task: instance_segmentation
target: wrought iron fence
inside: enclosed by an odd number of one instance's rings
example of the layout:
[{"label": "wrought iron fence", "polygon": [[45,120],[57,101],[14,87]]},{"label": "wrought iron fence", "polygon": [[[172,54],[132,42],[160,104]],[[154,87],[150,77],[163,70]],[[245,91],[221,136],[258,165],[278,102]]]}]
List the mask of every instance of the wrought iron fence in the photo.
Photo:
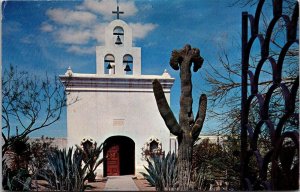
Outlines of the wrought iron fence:
[{"label": "wrought iron fence", "polygon": [[[298,31],[299,6],[297,0],[295,2],[291,16],[285,15],[283,11],[283,0],[272,0],[273,14],[272,19],[267,25],[267,29],[264,34],[260,33],[260,25],[262,14],[262,9],[265,4],[265,0],[259,0],[254,16],[246,12],[242,12],[242,90],[241,113],[241,189],[248,190],[260,190],[264,189],[273,190],[294,190],[299,188],[299,134],[298,130],[299,122],[299,116],[297,108],[297,93],[299,85],[299,76],[287,84],[283,78],[283,68],[288,66],[284,65],[286,62],[286,57],[291,47],[295,45],[299,46]],[[274,57],[270,52],[271,37],[279,20],[286,22],[283,26],[286,31],[286,37],[284,45],[281,48],[278,56]],[[263,91],[259,88],[262,69],[264,65],[270,65],[272,70],[272,82],[266,87],[267,91]],[[280,116],[276,118],[270,116],[271,111],[282,109],[270,105],[271,101],[275,94],[275,89],[277,95],[279,92],[284,103],[282,112]],[[258,40],[260,44],[260,58],[253,69],[249,67],[251,50],[254,49],[254,40]],[[293,130],[283,129],[292,118],[297,128]],[[256,100],[257,118],[257,122],[250,118],[250,114],[255,107],[253,104]],[[270,145],[262,144],[262,128],[266,128],[268,137],[263,139]]]}]

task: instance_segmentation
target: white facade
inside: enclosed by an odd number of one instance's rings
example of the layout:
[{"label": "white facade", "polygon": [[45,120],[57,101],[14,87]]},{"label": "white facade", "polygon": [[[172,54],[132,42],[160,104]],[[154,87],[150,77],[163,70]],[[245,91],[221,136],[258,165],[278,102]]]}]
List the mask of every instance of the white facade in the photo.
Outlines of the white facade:
[{"label": "white facade", "polygon": [[[155,138],[159,140],[162,145],[162,149],[167,153],[171,148],[170,144],[175,141],[170,139],[170,133],[158,111],[152,87],[152,81],[158,78],[163,87],[168,102],[170,102],[170,90],[174,81],[166,71],[161,75],[141,75],[141,48],[137,47],[132,47],[132,29],[123,21],[118,19],[111,22],[106,29],[105,38],[105,45],[96,47],[96,60],[97,70],[96,74],[87,74],[75,73],[69,68],[65,75],[60,76],[61,80],[65,84],[66,88],[68,102],[72,103],[77,97],[78,101],[72,104],[67,107],[67,124],[68,146],[73,146],[80,143],[85,138],[91,138],[99,144],[114,136],[124,136],[134,141],[134,173],[138,174],[146,163],[143,159],[142,154],[142,149],[147,141],[151,138]],[[125,74],[124,69],[127,63],[131,64],[132,74]],[[124,34],[119,36],[122,44],[116,44],[118,35],[114,35],[116,27],[119,31],[115,34]],[[103,175],[105,168],[100,165],[97,171],[98,175]],[[124,55],[132,56],[129,62],[124,62]],[[106,69],[109,63],[112,67],[107,74]],[[105,62],[106,58],[110,62]]]}]

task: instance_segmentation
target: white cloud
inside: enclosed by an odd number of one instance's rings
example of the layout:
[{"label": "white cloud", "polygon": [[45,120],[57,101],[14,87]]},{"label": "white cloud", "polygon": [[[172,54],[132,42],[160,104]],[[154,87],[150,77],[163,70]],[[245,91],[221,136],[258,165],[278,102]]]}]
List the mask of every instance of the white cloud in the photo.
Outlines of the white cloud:
[{"label": "white cloud", "polygon": [[[72,8],[64,9],[62,8],[48,9],[46,13],[49,19],[48,21],[44,21],[41,25],[40,30],[52,34],[56,42],[60,44],[66,44],[69,46],[65,51],[70,52],[77,54],[90,54],[95,52],[95,40],[97,44],[101,44],[105,42],[105,29],[109,22],[117,17],[111,12],[116,10],[117,4],[116,0],[84,0],[84,2],[78,6]],[[145,38],[153,30],[158,26],[156,24],[148,23],[129,23],[129,24],[133,31],[133,40]],[[125,15],[121,15],[121,19],[129,16],[136,15],[138,10],[133,1],[124,0],[119,3],[120,11],[124,11]]]},{"label": "white cloud", "polygon": [[57,31],[57,40],[62,43],[71,44],[84,44],[88,43],[88,42],[92,36],[90,30],[78,30],[71,28],[64,28]]},{"label": "white cloud", "polygon": [[52,32],[54,29],[53,25],[51,25],[48,23],[44,22],[43,24],[42,22],[42,26],[40,28],[41,31],[46,32]]},{"label": "white cloud", "polygon": [[[77,8],[80,9],[86,9],[102,15],[103,15],[105,20],[109,20],[116,16],[112,15],[112,11],[116,11],[117,4],[116,0],[85,0],[82,5]],[[134,2],[132,1],[124,1],[126,2],[121,2],[119,3],[120,11],[122,11],[125,13],[121,15],[121,17],[125,17],[132,16],[136,14],[138,10],[136,7]]]},{"label": "white cloud", "polygon": [[93,38],[97,40],[98,43],[103,43],[105,40],[105,27],[109,24],[105,23],[101,23],[103,24],[98,24],[93,27],[93,33],[92,31]]},{"label": "white cloud", "polygon": [[30,35],[26,36],[20,39],[22,40],[20,40],[22,43],[29,44],[33,43],[35,38],[34,39],[34,35]]},{"label": "white cloud", "polygon": [[95,53],[95,47],[84,47],[73,45],[71,46],[66,50],[69,52],[75,53],[78,54],[91,54]]},{"label": "white cloud", "polygon": [[80,24],[83,25],[87,25],[92,23],[96,21],[97,16],[89,12],[83,11],[72,11],[72,10],[57,8],[59,9],[49,9],[46,13],[49,17],[50,19],[59,24],[70,25],[76,25]]},{"label": "white cloud", "polygon": [[5,24],[3,22],[2,24],[3,28],[1,29],[3,30],[2,33],[4,34],[2,34],[3,36],[10,35],[16,32],[20,32],[22,29],[23,28],[21,23],[14,21],[7,20]]},{"label": "white cloud", "polygon": [[79,44],[83,45],[87,44],[90,40],[97,40],[98,43],[103,43],[105,40],[105,28],[107,25],[107,23],[101,23],[103,24],[98,24],[91,26],[91,27],[88,31],[88,29],[77,28],[77,29],[73,27],[59,29],[55,34],[55,35],[57,38],[56,40],[61,43],[68,44]]},{"label": "white cloud", "polygon": [[147,36],[148,33],[156,28],[157,26],[156,24],[148,23],[145,24],[141,23],[129,23],[130,27],[132,27],[133,35],[133,39],[137,38],[141,39]]}]

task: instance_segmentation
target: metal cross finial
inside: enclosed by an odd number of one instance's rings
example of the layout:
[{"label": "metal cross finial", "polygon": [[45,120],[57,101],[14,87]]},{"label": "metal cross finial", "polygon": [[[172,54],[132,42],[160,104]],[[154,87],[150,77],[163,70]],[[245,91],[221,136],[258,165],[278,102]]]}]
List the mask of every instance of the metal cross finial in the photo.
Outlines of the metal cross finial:
[{"label": "metal cross finial", "polygon": [[118,2],[117,0],[117,11],[112,11],[113,14],[117,14],[117,19],[119,19],[119,14],[124,14],[124,12],[123,11],[119,11],[119,7]]}]

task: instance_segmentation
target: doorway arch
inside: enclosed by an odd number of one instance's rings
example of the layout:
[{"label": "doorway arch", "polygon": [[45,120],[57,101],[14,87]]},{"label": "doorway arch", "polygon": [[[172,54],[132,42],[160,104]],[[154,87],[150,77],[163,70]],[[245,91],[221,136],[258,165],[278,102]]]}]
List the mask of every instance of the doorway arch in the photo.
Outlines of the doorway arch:
[{"label": "doorway arch", "polygon": [[111,137],[110,137],[105,140],[104,153],[105,160],[103,164],[104,168],[104,176],[130,175],[134,175],[135,173],[135,145],[134,141],[130,138],[125,136],[113,136]]}]

